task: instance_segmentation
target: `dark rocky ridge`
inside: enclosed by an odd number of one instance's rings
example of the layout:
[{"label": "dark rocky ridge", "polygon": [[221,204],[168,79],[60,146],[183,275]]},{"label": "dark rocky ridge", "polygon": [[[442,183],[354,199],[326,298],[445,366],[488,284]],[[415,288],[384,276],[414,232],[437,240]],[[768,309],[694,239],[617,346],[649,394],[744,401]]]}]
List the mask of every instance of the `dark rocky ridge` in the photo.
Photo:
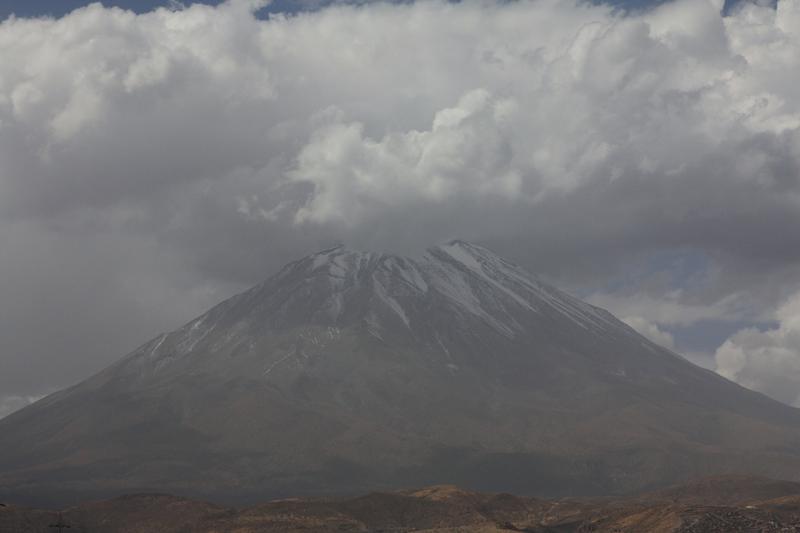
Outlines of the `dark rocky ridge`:
[{"label": "dark rocky ridge", "polygon": [[157,337],[93,378],[0,420],[0,492],[23,501],[82,499],[87,496],[153,490],[239,501],[254,501],[286,495],[347,493],[449,482],[476,489],[545,495],[622,493],[717,473],[752,473],[800,480],[800,411],[738,386],[645,339],[609,313],[575,299],[478,246],[456,241],[433,249],[417,259],[334,248],[291,263],[267,281],[224,302],[178,330]]}]

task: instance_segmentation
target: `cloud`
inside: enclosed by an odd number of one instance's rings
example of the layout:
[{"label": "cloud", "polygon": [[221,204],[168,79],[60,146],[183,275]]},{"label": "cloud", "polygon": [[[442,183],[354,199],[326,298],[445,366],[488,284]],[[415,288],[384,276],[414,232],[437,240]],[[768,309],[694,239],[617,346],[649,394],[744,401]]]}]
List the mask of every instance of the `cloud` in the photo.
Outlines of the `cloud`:
[{"label": "cloud", "polygon": [[[718,301],[707,304],[683,302],[684,297],[682,289],[660,293],[657,298],[645,293],[637,293],[632,295],[618,294],[611,294],[600,292],[591,295],[587,300],[595,305],[605,308],[622,317],[632,317],[633,321],[641,320],[645,324],[659,324],[663,326],[683,326],[693,324],[705,320],[741,321],[746,315],[747,310],[742,302],[739,294],[731,294]],[[638,330],[634,324],[628,324]]]},{"label": "cloud", "polygon": [[717,349],[715,356],[717,372],[745,386],[769,395],[781,401],[800,407],[800,291],[788,299],[776,312],[776,318],[779,323],[779,327],[763,331],[753,328],[746,328],[736,333]]},{"label": "cloud", "polygon": [[436,112],[429,130],[389,133],[378,141],[365,137],[363,123],[345,123],[338,119],[341,115],[334,112],[332,123],[315,129],[311,140],[301,151],[297,158],[297,167],[289,174],[294,181],[314,183],[314,195],[296,214],[296,220],[301,223],[308,221],[324,223],[332,219],[353,226],[360,220],[378,214],[389,205],[421,203],[434,206],[460,195],[471,195],[479,197],[496,196],[513,201],[521,192],[521,176],[514,168],[512,140],[503,126],[517,110],[513,100],[494,100],[488,91],[480,89],[464,94],[455,106]]},{"label": "cloud", "polygon": [[655,324],[646,320],[641,317],[626,317],[621,320],[643,335],[653,342],[671,350],[675,349],[674,337],[668,332],[662,330]]},{"label": "cloud", "polygon": [[215,6],[172,7],[141,14],[94,4],[58,19],[9,19],[0,24],[0,214],[0,349],[6,358],[0,389],[16,394],[75,381],[162,330],[174,327],[225,295],[263,279],[284,262],[339,240],[358,247],[412,251],[452,237],[478,240],[547,277],[582,290],[606,287],[635,259],[665,249],[695,250],[708,257],[710,274],[701,286],[652,288],[639,294],[602,289],[595,300],[664,334],[668,326],[721,317],[755,317],[768,313],[784,289],[800,279],[800,233],[786,230],[800,225],[800,66],[800,7],[793,0],[782,0],[775,9],[749,4],[722,18],[718,1],[680,0],[628,15],[603,5],[567,1],[374,3],[360,6],[336,5],[309,13],[259,20],[253,13],[263,2],[238,0]]},{"label": "cloud", "polygon": [[0,419],[42,398],[44,396],[23,396],[12,395],[0,397]]}]

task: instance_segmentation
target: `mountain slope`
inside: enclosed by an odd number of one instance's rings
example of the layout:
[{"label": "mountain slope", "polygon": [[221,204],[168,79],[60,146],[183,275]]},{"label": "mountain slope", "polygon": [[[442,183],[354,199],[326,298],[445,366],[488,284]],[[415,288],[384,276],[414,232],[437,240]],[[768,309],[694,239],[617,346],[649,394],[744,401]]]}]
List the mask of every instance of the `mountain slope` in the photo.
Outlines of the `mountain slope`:
[{"label": "mountain slope", "polygon": [[650,342],[605,311],[575,299],[478,246],[454,240],[415,259],[335,248],[293,262],[262,284],[225,301],[178,330],[155,338],[95,377],[0,420],[0,486],[15,494],[102,492],[154,489],[235,499],[306,493],[344,492],[448,482],[481,489],[543,494],[591,494],[634,490],[707,474],[744,472],[800,479],[800,412],[742,388]]}]

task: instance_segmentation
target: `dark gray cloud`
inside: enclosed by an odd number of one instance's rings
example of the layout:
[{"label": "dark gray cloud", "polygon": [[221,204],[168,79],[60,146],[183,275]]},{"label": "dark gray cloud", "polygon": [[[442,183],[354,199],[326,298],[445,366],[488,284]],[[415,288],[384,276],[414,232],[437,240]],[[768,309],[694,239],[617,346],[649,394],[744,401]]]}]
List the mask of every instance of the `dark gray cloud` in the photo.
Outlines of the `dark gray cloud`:
[{"label": "dark gray cloud", "polygon": [[[785,301],[800,281],[800,135],[800,6],[787,0],[775,10],[750,4],[722,18],[720,1],[679,0],[628,15],[604,6],[558,1],[337,6],[293,16],[258,19],[253,13],[263,2],[240,0],[219,5],[138,14],[94,5],[59,19],[7,20],[0,27],[0,152],[0,397],[9,405],[78,380],[159,332],[179,325],[226,295],[259,281],[288,260],[342,240],[352,246],[412,253],[453,236],[479,241],[614,311],[653,338],[685,350],[679,331],[706,320],[735,324],[789,323]],[[727,365],[730,350],[719,353],[720,370],[735,378],[744,374]],[[749,354],[764,336],[729,341]],[[759,378],[751,383],[770,392],[772,380]]]}]

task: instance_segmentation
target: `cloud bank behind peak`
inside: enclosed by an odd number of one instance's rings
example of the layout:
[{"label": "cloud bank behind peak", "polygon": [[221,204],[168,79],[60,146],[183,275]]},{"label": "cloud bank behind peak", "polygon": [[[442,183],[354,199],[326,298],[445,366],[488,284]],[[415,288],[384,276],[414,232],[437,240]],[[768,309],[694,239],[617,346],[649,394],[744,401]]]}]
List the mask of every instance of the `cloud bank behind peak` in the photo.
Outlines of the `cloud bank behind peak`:
[{"label": "cloud bank behind peak", "polygon": [[[0,388],[25,395],[76,380],[161,330],[173,327],[235,289],[257,282],[286,261],[339,240],[363,249],[417,250],[456,236],[482,242],[535,270],[585,291],[599,290],[653,250],[683,250],[706,257],[709,267],[690,292],[663,286],[653,270],[634,295],[616,292],[630,302],[658,301],[666,293],[678,308],[720,310],[719,319],[755,319],[771,312],[800,278],[800,193],[800,35],[800,5],[781,0],[776,9],[749,3],[722,17],[718,1],[676,0],[647,11],[626,12],[584,2],[538,1],[337,5],[311,12],[257,18],[258,1],[233,0],[219,5],[139,13],[94,4],[57,19],[7,19],[0,26],[0,161],[0,299],[0,348],[9,360]],[[625,317],[664,333],[656,316],[644,311]],[[732,317],[726,304],[734,297],[751,303]]]}]

